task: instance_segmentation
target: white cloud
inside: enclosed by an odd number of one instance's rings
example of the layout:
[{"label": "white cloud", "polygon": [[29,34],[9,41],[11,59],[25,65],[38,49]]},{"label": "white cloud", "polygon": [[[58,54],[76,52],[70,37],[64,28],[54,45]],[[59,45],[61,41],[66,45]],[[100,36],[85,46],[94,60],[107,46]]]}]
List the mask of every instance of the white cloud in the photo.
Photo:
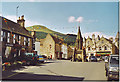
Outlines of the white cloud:
[{"label": "white cloud", "polygon": [[74,16],[70,16],[68,19],[68,23],[69,21],[70,23],[75,21],[75,17]]},{"label": "white cloud", "polygon": [[83,21],[83,17],[79,16],[81,17],[78,17],[76,21],[78,22],[82,22]]},{"label": "white cloud", "polygon": [[70,23],[73,22],[82,22],[83,21],[83,17],[81,17],[81,16],[76,19],[75,18],[74,16],[70,16],[68,19],[68,23],[69,21]]},{"label": "white cloud", "polygon": [[[25,27],[36,25],[39,25],[39,23],[35,21],[29,20],[28,21],[25,17]],[[15,15],[9,15],[7,16],[3,16],[6,18],[15,22],[17,22],[17,19]]]}]

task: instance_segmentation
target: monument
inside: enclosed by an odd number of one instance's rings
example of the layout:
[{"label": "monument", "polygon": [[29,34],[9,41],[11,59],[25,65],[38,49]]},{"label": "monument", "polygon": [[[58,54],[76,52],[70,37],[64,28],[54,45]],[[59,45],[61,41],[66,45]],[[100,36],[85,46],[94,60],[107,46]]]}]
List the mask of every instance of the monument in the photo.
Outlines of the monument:
[{"label": "monument", "polygon": [[73,52],[72,61],[79,61],[84,62],[86,58],[85,57],[85,49],[83,47],[83,40],[80,29],[80,25],[78,28],[77,38],[76,39],[75,47]]}]

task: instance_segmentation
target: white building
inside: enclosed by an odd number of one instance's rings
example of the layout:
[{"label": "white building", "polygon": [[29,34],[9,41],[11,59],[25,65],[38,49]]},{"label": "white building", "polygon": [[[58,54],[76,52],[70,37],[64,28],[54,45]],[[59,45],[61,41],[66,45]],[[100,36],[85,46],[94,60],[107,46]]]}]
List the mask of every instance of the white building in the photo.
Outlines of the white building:
[{"label": "white building", "polygon": [[40,41],[36,41],[35,44],[35,51],[37,51],[37,54],[40,55]]},{"label": "white building", "polygon": [[61,48],[61,52],[63,52],[62,57],[63,58],[67,59],[67,44],[62,44]]}]

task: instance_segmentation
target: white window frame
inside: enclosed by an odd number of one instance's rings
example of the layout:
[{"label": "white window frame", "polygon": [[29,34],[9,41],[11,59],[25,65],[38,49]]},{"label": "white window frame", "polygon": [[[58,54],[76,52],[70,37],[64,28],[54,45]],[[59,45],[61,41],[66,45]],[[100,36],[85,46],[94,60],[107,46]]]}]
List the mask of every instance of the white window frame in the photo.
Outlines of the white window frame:
[{"label": "white window frame", "polygon": [[1,31],[1,41],[3,41],[3,31]]},{"label": "white window frame", "polygon": [[13,36],[13,42],[15,45],[15,33]]},{"label": "white window frame", "polygon": [[21,41],[21,36],[19,34],[19,45]]},{"label": "white window frame", "polygon": [[26,37],[24,37],[24,45],[26,45]]},{"label": "white window frame", "polygon": [[30,46],[30,38],[28,38],[28,46]]},{"label": "white window frame", "polygon": [[10,33],[8,32],[7,42],[10,43]]}]

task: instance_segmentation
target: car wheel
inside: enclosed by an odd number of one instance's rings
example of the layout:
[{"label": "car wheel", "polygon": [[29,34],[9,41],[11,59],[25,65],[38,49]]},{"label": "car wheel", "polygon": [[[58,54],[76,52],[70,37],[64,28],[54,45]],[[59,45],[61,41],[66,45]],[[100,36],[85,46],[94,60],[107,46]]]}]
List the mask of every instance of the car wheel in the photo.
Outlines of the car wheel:
[{"label": "car wheel", "polygon": [[109,76],[108,74],[107,79],[108,81],[112,81],[112,80]]}]

